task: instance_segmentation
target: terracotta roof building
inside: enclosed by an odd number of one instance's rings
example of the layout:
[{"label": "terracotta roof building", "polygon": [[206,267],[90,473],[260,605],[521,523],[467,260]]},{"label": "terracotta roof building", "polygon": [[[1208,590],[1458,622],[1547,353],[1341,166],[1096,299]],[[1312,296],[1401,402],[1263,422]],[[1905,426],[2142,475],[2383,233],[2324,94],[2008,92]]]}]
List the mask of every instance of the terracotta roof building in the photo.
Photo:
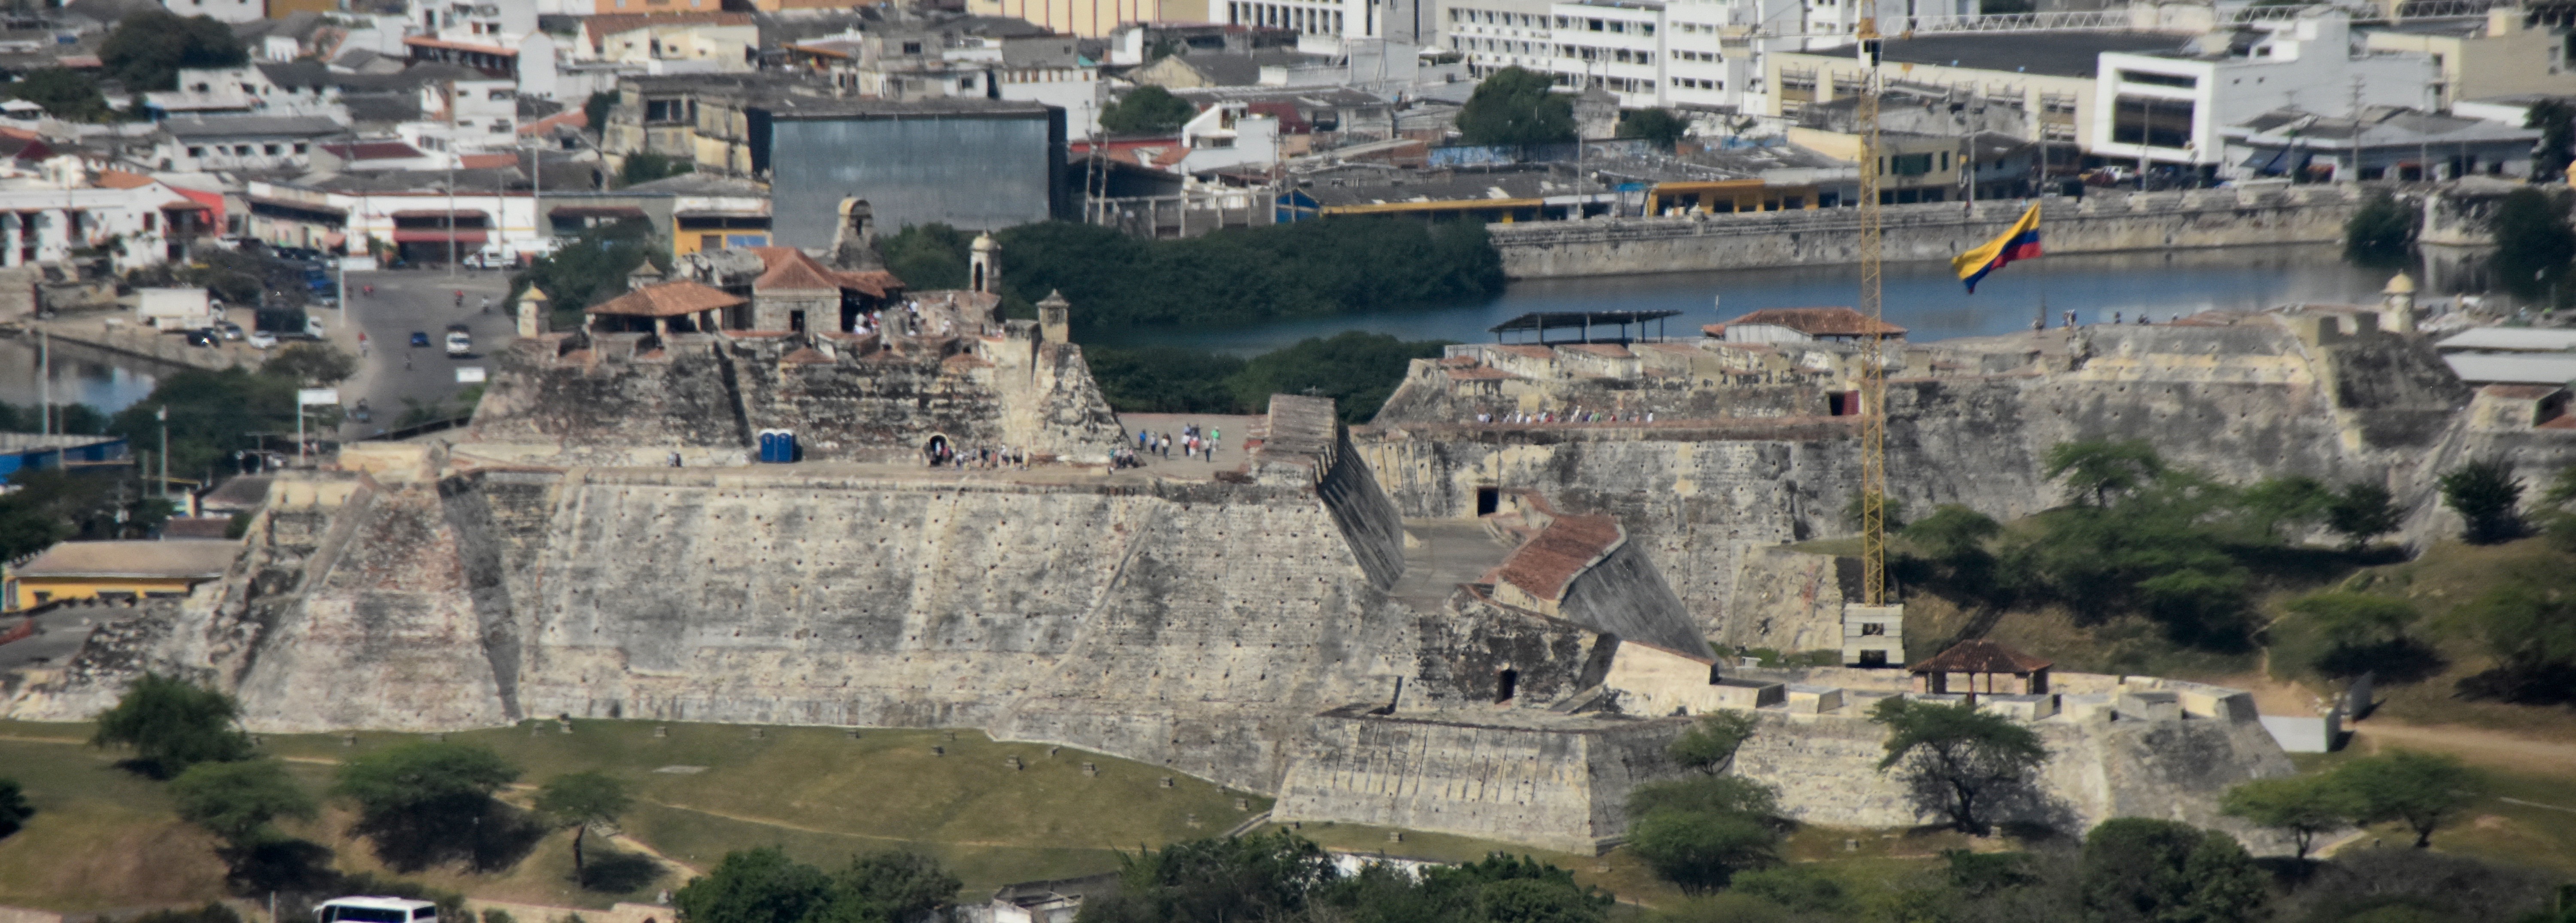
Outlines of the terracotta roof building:
[{"label": "terracotta roof building", "polygon": [[687,330],[694,332],[711,331],[724,324],[718,313],[747,304],[743,298],[695,281],[682,280],[642,286],[616,298],[585,309],[586,321],[594,328],[600,327],[600,318],[612,318],[613,329],[632,330],[648,328],[658,334],[670,333],[673,319],[683,319]]},{"label": "terracotta roof building", "polygon": [[1887,339],[1904,340],[1906,328],[1872,320],[1849,307],[1809,307],[1764,309],[1743,315],[1720,325],[1707,325],[1702,331],[1731,343],[1832,342],[1856,342],[1874,334]]}]

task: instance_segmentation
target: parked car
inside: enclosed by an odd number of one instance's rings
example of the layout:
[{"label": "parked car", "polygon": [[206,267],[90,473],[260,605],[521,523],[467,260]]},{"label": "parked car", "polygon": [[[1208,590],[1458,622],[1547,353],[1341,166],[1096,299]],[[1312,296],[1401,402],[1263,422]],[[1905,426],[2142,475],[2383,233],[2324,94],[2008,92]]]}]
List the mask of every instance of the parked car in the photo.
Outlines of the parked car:
[{"label": "parked car", "polygon": [[214,325],[226,340],[242,340],[244,336],[244,329],[236,323],[228,321],[221,321]]},{"label": "parked car", "polygon": [[412,331],[409,336],[409,346],[417,348],[423,348],[431,346],[431,340],[428,333],[424,331]]},{"label": "parked car", "polygon": [[461,357],[470,355],[472,351],[472,343],[469,330],[462,323],[447,327],[445,338],[445,352],[452,357]]},{"label": "parked car", "polygon": [[220,345],[223,339],[221,332],[213,328],[198,328],[185,331],[186,339],[189,345],[194,346],[211,348]]},{"label": "parked car", "polygon": [[245,342],[255,348],[265,350],[275,347],[278,342],[277,337],[266,331],[250,331],[245,336]]}]

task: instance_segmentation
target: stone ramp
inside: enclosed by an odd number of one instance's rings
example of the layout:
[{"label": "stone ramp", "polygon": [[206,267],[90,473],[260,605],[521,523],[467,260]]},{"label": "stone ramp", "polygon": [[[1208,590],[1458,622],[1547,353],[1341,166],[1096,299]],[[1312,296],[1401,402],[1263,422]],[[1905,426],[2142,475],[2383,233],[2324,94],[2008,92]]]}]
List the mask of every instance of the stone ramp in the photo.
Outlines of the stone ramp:
[{"label": "stone ramp", "polygon": [[1390,595],[1421,612],[1437,612],[1455,591],[1456,584],[1477,582],[1510,554],[1514,546],[1496,537],[1482,520],[1474,519],[1405,519],[1405,575],[1395,583]]}]

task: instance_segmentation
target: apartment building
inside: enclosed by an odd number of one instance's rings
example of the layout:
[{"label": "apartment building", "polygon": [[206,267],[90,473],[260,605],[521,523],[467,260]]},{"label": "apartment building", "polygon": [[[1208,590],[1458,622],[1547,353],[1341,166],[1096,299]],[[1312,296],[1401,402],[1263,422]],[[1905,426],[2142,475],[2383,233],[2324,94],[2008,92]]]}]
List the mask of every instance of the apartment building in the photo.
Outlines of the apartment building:
[{"label": "apartment building", "polygon": [[1622,108],[1665,107],[1701,111],[1767,115],[1777,113],[1763,61],[1766,54],[1849,46],[1862,18],[1875,14],[1891,25],[1916,16],[1974,14],[1978,0],[1451,0],[1439,11],[1440,45],[1464,56],[1471,73],[1480,76],[1510,66],[1551,73],[1567,88],[1600,88],[1616,95]]}]

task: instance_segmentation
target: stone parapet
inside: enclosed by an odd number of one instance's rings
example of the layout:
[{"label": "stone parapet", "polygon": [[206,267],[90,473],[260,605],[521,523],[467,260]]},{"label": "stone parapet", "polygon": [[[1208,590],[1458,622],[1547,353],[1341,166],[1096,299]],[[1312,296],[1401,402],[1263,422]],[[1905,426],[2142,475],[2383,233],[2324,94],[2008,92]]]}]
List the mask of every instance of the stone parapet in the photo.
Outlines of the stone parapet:
[{"label": "stone parapet", "polygon": [[[1858,259],[1858,209],[1845,208],[1736,213],[1716,216],[1635,218],[1488,225],[1509,277],[1532,278],[1856,263]],[[2362,197],[2358,190],[2340,186],[2315,186],[2247,195],[2231,189],[2141,194],[2097,193],[2082,199],[2043,198],[2043,228],[2050,254],[2068,254],[2336,241]],[[2011,225],[2027,206],[2028,200],[2004,200],[1965,206],[1955,203],[1889,206],[1883,209],[1885,258],[1890,261],[1945,260],[1985,242]]]}]

